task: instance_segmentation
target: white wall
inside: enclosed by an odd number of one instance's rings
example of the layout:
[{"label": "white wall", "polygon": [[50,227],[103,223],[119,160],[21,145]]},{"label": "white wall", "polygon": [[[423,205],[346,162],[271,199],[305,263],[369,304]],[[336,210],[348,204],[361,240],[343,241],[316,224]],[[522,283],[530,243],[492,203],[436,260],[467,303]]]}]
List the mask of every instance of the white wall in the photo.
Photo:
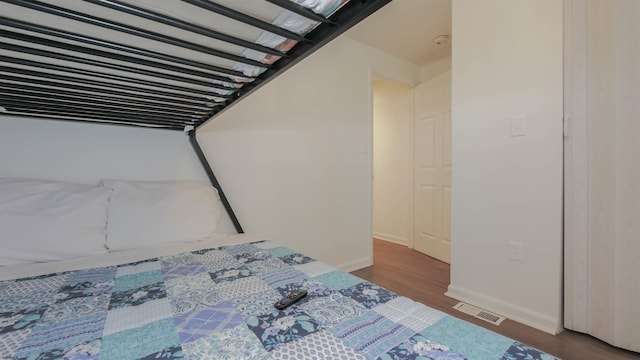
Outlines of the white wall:
[{"label": "white wall", "polygon": [[406,85],[383,78],[377,77],[374,82],[373,107],[373,216],[373,236],[380,239],[402,244],[406,246],[410,244],[411,222],[413,199],[412,182],[413,174],[413,86]]},{"label": "white wall", "polygon": [[371,220],[372,166],[371,162],[372,124],[372,72],[405,83],[415,83],[419,77],[417,67],[343,36],[338,38],[237,104],[201,130],[198,137],[230,201],[236,209],[240,221],[247,232],[257,232],[328,263],[349,270],[369,265],[372,261]]},{"label": "white wall", "polygon": [[[453,0],[453,47],[452,51],[453,87],[453,142],[452,257],[450,296],[472,303],[549,332],[561,330],[562,179],[563,49],[562,2],[554,0]],[[526,114],[526,137],[509,137],[509,117]],[[524,262],[508,260],[509,244],[513,241],[522,243],[524,252]]]},{"label": "white wall", "polygon": [[25,177],[89,183],[95,183],[102,178],[112,178],[132,180],[207,179],[189,143],[187,135],[181,132],[94,124],[87,124],[9,116],[0,118],[0,177]]}]

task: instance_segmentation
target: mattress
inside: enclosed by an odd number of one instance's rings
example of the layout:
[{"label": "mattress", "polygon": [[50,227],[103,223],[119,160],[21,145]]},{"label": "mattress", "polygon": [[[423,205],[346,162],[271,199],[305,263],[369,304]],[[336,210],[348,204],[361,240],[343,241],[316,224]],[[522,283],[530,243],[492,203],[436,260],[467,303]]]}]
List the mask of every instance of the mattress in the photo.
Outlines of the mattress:
[{"label": "mattress", "polygon": [[[238,235],[206,241],[115,253],[56,263],[0,268],[0,359],[358,359],[555,359],[549,355],[515,341],[440,312],[274,242],[243,235]],[[284,310],[275,309],[274,303],[292,291],[304,288],[309,295]]]}]

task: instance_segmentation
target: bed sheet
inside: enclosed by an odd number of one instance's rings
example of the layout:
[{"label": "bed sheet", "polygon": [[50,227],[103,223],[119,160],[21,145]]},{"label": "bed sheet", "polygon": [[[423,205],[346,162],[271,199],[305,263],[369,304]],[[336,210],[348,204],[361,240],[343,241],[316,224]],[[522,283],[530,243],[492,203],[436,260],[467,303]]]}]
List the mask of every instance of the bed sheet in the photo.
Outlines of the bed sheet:
[{"label": "bed sheet", "polygon": [[[228,238],[223,246],[207,247],[207,243],[165,247],[142,259],[144,252],[100,260],[99,266],[87,267],[92,261],[87,259],[62,266],[73,270],[60,270],[41,275],[0,281],[0,359],[329,359],[555,359],[551,356],[525,345],[440,312],[271,241],[255,241],[246,237]],[[309,295],[284,311],[274,309],[274,302],[299,287],[306,289]]]}]

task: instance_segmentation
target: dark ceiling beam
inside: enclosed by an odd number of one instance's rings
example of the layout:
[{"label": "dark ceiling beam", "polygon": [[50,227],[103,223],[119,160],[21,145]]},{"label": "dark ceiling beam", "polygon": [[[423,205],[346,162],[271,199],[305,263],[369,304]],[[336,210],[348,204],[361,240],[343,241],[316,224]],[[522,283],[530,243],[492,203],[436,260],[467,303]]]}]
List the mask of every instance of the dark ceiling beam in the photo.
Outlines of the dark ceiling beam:
[{"label": "dark ceiling beam", "polygon": [[257,61],[194,43],[181,39],[164,35],[139,28],[101,18],[64,8],[34,0],[0,0],[0,1],[16,5],[82,22],[101,27],[156,41],[180,47],[226,59],[264,68],[268,68],[268,65]]}]

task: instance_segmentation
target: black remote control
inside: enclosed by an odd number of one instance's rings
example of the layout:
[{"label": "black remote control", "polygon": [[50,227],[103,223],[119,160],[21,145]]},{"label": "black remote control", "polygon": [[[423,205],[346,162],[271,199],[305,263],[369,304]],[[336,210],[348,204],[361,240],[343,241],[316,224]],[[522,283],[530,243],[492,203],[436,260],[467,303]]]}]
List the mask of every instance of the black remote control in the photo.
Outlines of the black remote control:
[{"label": "black remote control", "polygon": [[275,303],[274,305],[277,309],[281,310],[285,309],[294,303],[305,297],[307,295],[307,291],[303,289],[299,289],[299,290],[294,291],[289,294]]}]

